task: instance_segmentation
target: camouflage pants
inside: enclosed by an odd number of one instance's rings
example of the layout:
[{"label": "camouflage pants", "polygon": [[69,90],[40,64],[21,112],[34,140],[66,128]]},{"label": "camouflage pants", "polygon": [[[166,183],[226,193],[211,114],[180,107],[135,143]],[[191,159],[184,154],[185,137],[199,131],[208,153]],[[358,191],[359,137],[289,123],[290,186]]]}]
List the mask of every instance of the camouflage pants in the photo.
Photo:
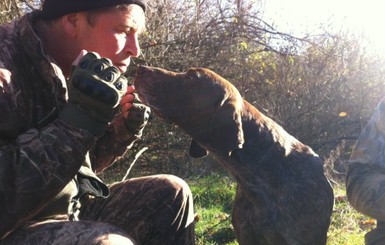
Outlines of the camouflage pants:
[{"label": "camouflage pants", "polygon": [[349,201],[352,206],[360,212],[378,220],[385,221],[385,172],[380,168],[368,164],[352,163],[348,166],[347,176],[346,178],[347,196]]},{"label": "camouflage pants", "polygon": [[377,224],[377,228],[372,230],[365,235],[365,244],[368,245],[384,245],[385,243],[385,223],[381,222],[378,222]]},{"label": "camouflage pants", "polygon": [[365,239],[365,245],[379,245],[385,244],[385,227],[384,223],[385,219],[385,173],[383,169],[378,167],[367,164],[355,163],[351,163],[348,167],[346,180],[347,196],[350,203],[356,210],[373,218],[377,219],[377,228],[366,234]]},{"label": "camouflage pants", "polygon": [[22,244],[31,245],[46,245],[58,244],[63,245],[82,244],[86,245],[93,244],[187,244],[194,244],[194,217],[191,191],[184,181],[174,176],[168,175],[157,175],[147,177],[135,178],[122,182],[116,183],[110,186],[110,197],[106,199],[90,198],[81,202],[80,221],[72,221],[56,219],[37,222],[32,222],[16,231],[4,240],[0,241],[0,245]]}]

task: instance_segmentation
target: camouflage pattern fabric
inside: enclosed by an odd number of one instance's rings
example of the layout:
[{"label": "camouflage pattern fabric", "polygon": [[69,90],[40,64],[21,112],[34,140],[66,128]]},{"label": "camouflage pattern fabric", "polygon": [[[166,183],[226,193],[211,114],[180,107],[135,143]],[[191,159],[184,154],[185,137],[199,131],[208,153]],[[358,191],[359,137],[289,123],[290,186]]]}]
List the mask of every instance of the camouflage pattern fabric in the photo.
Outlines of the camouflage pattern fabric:
[{"label": "camouflage pattern fabric", "polygon": [[74,222],[57,219],[50,219],[45,221],[35,222],[29,222],[22,228],[3,240],[0,240],[0,245],[38,245],[42,244],[47,245],[71,245],[76,244],[80,245],[103,244],[137,244],[122,230],[109,224],[98,222],[80,221]]},{"label": "camouflage pattern fabric", "polygon": [[377,228],[372,230],[365,235],[365,244],[368,245],[384,245],[385,243],[385,225],[384,223],[379,221],[377,224]]},{"label": "camouflage pattern fabric", "polygon": [[[130,234],[140,242],[163,237],[167,242],[174,238],[180,242],[168,244],[192,244],[191,235],[185,235],[192,230],[192,201],[190,196],[181,202],[181,194],[176,194],[175,199],[170,198],[171,193],[163,199],[157,194],[173,187],[177,188],[174,192],[182,187],[188,189],[180,192],[191,195],[186,184],[170,186],[166,180],[172,176],[154,177],[151,181],[131,180],[124,183],[114,185],[108,199],[98,199],[82,200],[82,221],[68,222],[68,212],[71,198],[79,191],[73,183],[80,168],[85,166],[99,173],[121,158],[139,137],[126,129],[124,116],[117,116],[101,137],[95,137],[87,131],[72,127],[57,117],[58,113],[64,106],[68,98],[66,90],[66,80],[54,60],[42,53],[41,41],[33,28],[39,17],[37,12],[33,12],[12,23],[0,26],[0,195],[0,244],[77,244],[77,238],[80,244],[93,244],[119,238],[127,240]],[[156,207],[168,207],[170,213],[174,212],[174,223],[170,224],[170,214],[156,210],[159,214],[167,216],[162,221],[155,216],[147,217],[153,210],[142,207],[147,203]],[[104,217],[96,216],[103,214],[96,211],[98,205],[105,205],[110,208],[104,210]],[[127,220],[134,217],[144,217],[135,224]],[[147,195],[146,186],[152,186],[154,193]],[[51,208],[60,201],[59,209]],[[154,202],[151,195],[157,197],[158,203]],[[120,185],[123,191],[114,191]],[[157,226],[167,229],[157,231]],[[112,216],[107,220],[109,211]],[[168,231],[168,235],[160,234]],[[54,239],[69,239],[59,241]]]},{"label": "camouflage pattern fabric", "polygon": [[[378,222],[385,221],[385,98],[378,105],[374,111],[370,120],[366,126],[362,131],[353,149],[348,165],[346,181],[347,196],[350,203],[356,210],[376,219]],[[367,234],[366,244],[385,244],[385,236],[381,235],[383,233],[376,230],[385,228],[378,228]]]},{"label": "camouflage pattern fabric", "polygon": [[103,199],[92,198],[87,201],[83,201],[80,216],[80,220],[94,220],[106,222],[113,224],[123,229],[132,237],[141,244],[176,244],[194,244],[194,217],[192,197],[191,191],[185,182],[177,177],[169,175],[157,175],[130,179],[122,183],[116,183],[110,186],[111,198]]},{"label": "camouflage pattern fabric", "polygon": [[348,167],[347,180],[347,193],[349,201],[357,210],[377,219],[385,221],[385,136],[385,102],[383,99],[376,108],[370,120],[366,126],[362,131],[356,143],[352,152]]},{"label": "camouflage pattern fabric", "polygon": [[104,199],[90,198],[82,201],[80,221],[72,222],[63,219],[49,220],[37,222],[32,222],[12,234],[0,243],[0,245],[7,245],[20,244],[24,245],[53,244],[67,245],[78,244],[103,244],[108,241],[117,244],[129,244],[137,241],[141,244],[155,244],[160,245],[165,244],[194,244],[194,227],[191,194],[188,187],[184,181],[174,176],[164,175],[153,176],[130,179],[125,182],[116,183],[111,186],[111,198]]}]

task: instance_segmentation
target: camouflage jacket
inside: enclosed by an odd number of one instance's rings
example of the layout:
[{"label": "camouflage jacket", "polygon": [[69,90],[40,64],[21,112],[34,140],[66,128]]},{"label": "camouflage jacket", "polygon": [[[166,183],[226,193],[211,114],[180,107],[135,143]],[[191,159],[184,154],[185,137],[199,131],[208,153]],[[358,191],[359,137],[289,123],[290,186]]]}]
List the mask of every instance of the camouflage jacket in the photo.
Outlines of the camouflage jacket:
[{"label": "camouflage jacket", "polygon": [[51,202],[65,195],[67,200],[77,194],[79,188],[72,188],[74,180],[80,175],[88,177],[92,181],[97,182],[102,188],[102,196],[107,194],[103,184],[94,173],[101,171],[115,162],[132,144],[139,137],[129,133],[125,127],[123,116],[117,116],[102,137],[96,138],[87,131],[71,127],[57,118],[57,112],[61,110],[66,103],[66,81],[60,69],[52,58],[44,54],[41,42],[34,28],[34,24],[39,17],[34,11],[13,22],[0,27],[0,161],[0,239],[28,221],[37,217],[49,206]]},{"label": "camouflage jacket", "polygon": [[366,126],[362,131],[353,149],[349,163],[350,162],[360,163],[372,165],[377,168],[385,170],[385,97],[378,105],[372,114],[371,118]]}]

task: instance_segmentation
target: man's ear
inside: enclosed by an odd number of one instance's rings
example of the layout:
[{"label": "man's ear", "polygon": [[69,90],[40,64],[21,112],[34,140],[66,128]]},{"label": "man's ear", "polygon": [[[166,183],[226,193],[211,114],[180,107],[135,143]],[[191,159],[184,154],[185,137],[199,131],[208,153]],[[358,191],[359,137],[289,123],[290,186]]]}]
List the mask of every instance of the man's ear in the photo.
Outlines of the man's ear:
[{"label": "man's ear", "polygon": [[80,24],[80,14],[82,13],[70,13],[72,14],[63,15],[65,16],[61,17],[60,21],[63,27],[63,28],[67,34],[68,35],[72,37],[76,37],[78,35]]},{"label": "man's ear", "polygon": [[233,150],[242,148],[244,141],[244,136],[242,126],[241,109],[241,105],[237,105],[237,101],[226,101],[213,116],[210,129],[211,135],[211,140],[226,156],[230,156]]},{"label": "man's ear", "polygon": [[197,143],[196,141],[192,139],[190,144],[189,151],[189,156],[193,158],[200,158],[204,157],[208,155],[208,151]]}]

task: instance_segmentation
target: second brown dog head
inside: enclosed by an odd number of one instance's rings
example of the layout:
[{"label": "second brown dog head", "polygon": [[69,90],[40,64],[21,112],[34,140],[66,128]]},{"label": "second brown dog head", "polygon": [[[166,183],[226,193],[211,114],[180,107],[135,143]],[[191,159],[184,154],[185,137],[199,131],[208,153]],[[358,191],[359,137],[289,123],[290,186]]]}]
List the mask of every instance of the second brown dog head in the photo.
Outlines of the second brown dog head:
[{"label": "second brown dog head", "polygon": [[201,68],[193,68],[184,73],[178,73],[152,67],[140,66],[137,71],[137,75],[134,82],[135,88],[142,102],[151,107],[154,113],[160,117],[177,125],[180,127],[193,138],[190,148],[190,155],[193,157],[201,157],[207,154],[207,150],[219,150],[221,154],[230,155],[232,151],[237,148],[241,148],[244,141],[242,126],[241,113],[243,104],[243,100],[237,89],[233,85],[223,78],[209,69]]}]

